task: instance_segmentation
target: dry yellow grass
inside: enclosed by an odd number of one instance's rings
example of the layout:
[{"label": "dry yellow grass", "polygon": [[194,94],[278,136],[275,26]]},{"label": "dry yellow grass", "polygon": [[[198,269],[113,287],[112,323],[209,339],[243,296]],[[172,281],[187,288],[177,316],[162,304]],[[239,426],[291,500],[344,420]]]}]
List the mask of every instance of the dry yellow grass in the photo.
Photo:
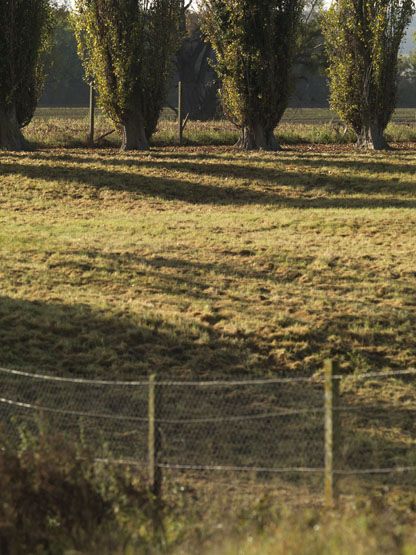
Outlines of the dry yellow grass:
[{"label": "dry yellow grass", "polygon": [[48,370],[98,374],[138,375],[152,367],[169,374],[202,375],[246,373],[272,375],[283,372],[302,373],[315,371],[327,355],[339,355],[346,370],[357,371],[402,368],[415,364],[415,309],[416,269],[414,227],[416,220],[415,150],[405,148],[385,154],[359,154],[347,149],[289,150],[276,154],[247,154],[225,149],[162,149],[137,155],[122,155],[112,150],[47,150],[26,154],[0,154],[1,280],[1,359],[4,364]]},{"label": "dry yellow grass", "polygon": [[[349,147],[289,148],[279,153],[242,153],[230,148],[155,148],[143,154],[120,154],[117,150],[45,149],[30,153],[0,153],[0,365],[58,374],[113,378],[136,378],[155,371],[163,377],[299,376],[320,371],[324,357],[337,356],[345,373],[402,369],[416,365],[416,253],[415,249],[416,199],[415,144],[404,144],[389,153],[358,153]],[[390,410],[389,426],[381,426],[376,413],[369,412],[346,433],[344,460],[365,454],[372,464],[414,463],[414,414],[415,398],[413,381],[406,380],[368,381],[358,397],[345,386],[346,401],[371,407],[376,402]],[[321,553],[324,545],[334,546],[331,553],[349,553],[347,538],[353,537],[354,553],[371,553],[386,545],[387,553],[397,535],[394,531],[379,541],[378,530],[362,541],[358,534],[369,531],[359,516],[357,521],[342,522],[339,535],[337,519],[323,522],[321,535],[309,524],[269,529],[267,536],[244,537],[224,547],[224,553],[280,553],[306,553]],[[410,533],[406,532],[396,553],[414,554]],[[401,496],[411,486],[411,476],[395,483]],[[310,539],[310,549],[300,550],[305,536]],[[301,400],[308,392],[298,389],[295,398]],[[384,484],[373,481],[384,497]],[[414,509],[414,497],[406,503]]]},{"label": "dry yellow grass", "polygon": [[[345,133],[344,126],[340,124],[335,115],[326,109],[288,109],[276,131],[278,141],[283,144],[297,144],[301,143],[316,144],[329,144],[352,143],[356,139],[351,131]],[[27,139],[39,146],[80,147],[86,146],[89,126],[88,112],[87,108],[39,108],[31,124],[24,131]],[[184,140],[187,145],[234,145],[238,137],[237,129],[231,122],[221,120],[211,121],[189,121],[185,129]],[[392,122],[387,128],[387,136],[389,141],[397,142],[416,141],[416,126],[415,111],[411,109],[400,109],[395,112]],[[152,140],[156,146],[177,144],[177,124],[174,120],[175,116],[173,111],[167,109],[160,119],[157,130]],[[116,146],[121,144],[120,134],[113,132],[108,136],[107,132],[114,131],[114,124],[97,110],[95,137],[101,146],[107,145]],[[105,136],[102,140],[98,138]]]}]

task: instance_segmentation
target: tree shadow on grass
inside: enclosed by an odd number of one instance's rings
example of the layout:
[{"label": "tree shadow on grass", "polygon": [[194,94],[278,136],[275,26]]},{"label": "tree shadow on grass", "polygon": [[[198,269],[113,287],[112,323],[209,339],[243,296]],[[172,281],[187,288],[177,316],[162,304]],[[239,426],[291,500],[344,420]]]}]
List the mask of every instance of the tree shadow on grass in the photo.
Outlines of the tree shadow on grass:
[{"label": "tree shadow on grass", "polygon": [[[71,250],[64,259],[49,263],[48,268],[53,269],[55,273],[62,271],[64,277],[68,275],[67,270],[78,275],[95,270],[107,274],[112,283],[117,283],[130,288],[132,279],[144,275],[152,278],[151,287],[160,293],[183,294],[198,298],[207,298],[204,292],[210,289],[212,285],[212,275],[223,279],[224,285],[233,280],[253,280],[259,282],[259,286],[291,282],[301,275],[298,269],[299,265],[304,267],[315,259],[310,256],[294,256],[290,258],[285,253],[281,271],[273,264],[268,263],[267,269],[255,269],[246,262],[257,255],[256,250],[244,249],[224,249],[218,253],[228,258],[228,262],[206,262],[174,256],[147,256],[134,252],[104,251],[90,248],[85,250]],[[111,277],[114,273],[118,273],[115,277]]]},{"label": "tree shadow on grass", "polygon": [[[85,305],[69,305],[19,300],[2,297],[0,301],[0,365],[69,377],[105,378],[109,380],[143,379],[156,370],[160,379],[179,378],[195,381],[202,377],[231,379],[234,365],[244,363],[244,351],[228,337],[218,337],[212,329],[203,344],[198,333],[148,315],[136,320],[132,315],[102,313]],[[323,392],[322,382],[294,382],[287,383],[241,384],[227,387],[221,384],[212,387],[167,384],[162,387],[160,426],[162,437],[162,463],[177,465],[218,465],[289,469],[279,474],[283,481],[299,483],[308,475],[295,469],[309,468],[319,481],[324,463]],[[101,442],[105,442],[111,455],[145,462],[147,433],[146,417],[147,389],[141,386],[98,385],[41,381],[2,372],[2,399],[9,399],[13,403],[0,402],[0,418],[12,434],[12,421],[26,423],[37,415],[53,431],[56,427],[69,438],[81,437],[100,456]],[[370,400],[351,394],[341,401],[353,410],[343,419],[342,456],[336,463],[339,469],[349,470],[403,465],[412,461],[411,439],[415,437],[414,421],[403,407],[379,403],[374,395]],[[392,474],[359,479],[376,487],[388,484],[415,488],[414,473]],[[416,401],[415,389],[411,389],[413,405]],[[216,359],[209,355],[212,350],[217,351]]]},{"label": "tree shadow on grass", "polygon": [[[178,163],[174,161],[161,162],[157,160],[133,161],[129,164],[129,171],[117,171],[104,167],[89,167],[83,164],[80,157],[75,167],[14,163],[0,163],[0,172],[4,175],[14,175],[38,180],[70,182],[98,189],[104,188],[119,191],[127,191],[138,198],[149,197],[159,198],[170,201],[180,201],[192,204],[225,205],[274,205],[286,208],[416,208],[416,199],[403,195],[403,191],[413,190],[415,184],[411,181],[400,181],[400,191],[395,191],[391,181],[361,177],[336,176],[312,172],[287,172],[279,170],[223,164]],[[190,173],[202,177],[219,178],[218,184],[196,182],[179,177],[173,172],[171,178],[168,173],[173,171]],[[165,176],[148,175],[139,173],[142,165],[160,170]],[[236,186],[228,186],[226,179],[235,177],[244,181]],[[346,196],[354,192],[368,194],[368,198]],[[279,186],[295,192],[293,196],[283,194]],[[383,198],[380,193],[385,193],[387,188],[391,194],[391,198]],[[116,166],[126,164],[121,160],[109,162]],[[250,185],[254,180],[256,188]]]},{"label": "tree shadow on grass", "polygon": [[[336,156],[335,159],[327,156],[320,160],[301,153],[296,155],[297,160],[300,165],[314,168],[331,167],[342,169],[347,169],[358,172],[364,171],[376,174],[379,172],[384,173],[391,171],[395,173],[407,174],[411,177],[415,177],[416,169],[416,164],[404,163],[401,162],[390,164],[387,157],[385,161],[373,160],[369,154],[366,158],[364,154],[354,159],[347,159]],[[285,157],[281,160],[293,163],[293,159]],[[377,179],[377,174],[373,177]]]},{"label": "tree shadow on grass", "polygon": [[[53,160],[76,163],[81,165],[98,163],[103,166],[124,166],[128,168],[140,168],[144,166],[159,167],[168,170],[175,170],[202,175],[211,175],[223,177],[234,177],[272,181],[286,176],[289,180],[293,172],[296,177],[300,172],[294,172],[290,169],[286,170],[281,164],[286,163],[290,166],[297,164],[303,167],[320,168],[328,166],[342,170],[347,169],[374,174],[374,179],[368,176],[358,176],[354,179],[359,180],[361,185],[377,185],[376,191],[380,189],[380,184],[387,184],[390,188],[395,181],[381,178],[378,174],[391,171],[415,176],[415,164],[391,164],[386,160],[381,162],[362,155],[352,160],[342,158],[338,155],[334,157],[327,156],[317,159],[303,153],[296,152],[296,158],[287,156],[283,152],[276,157],[279,167],[272,168],[273,159],[257,156],[251,153],[246,157],[240,155],[234,156],[227,152],[220,154],[206,153],[196,154],[179,152],[153,151],[148,156],[139,158],[135,156],[119,158],[105,156],[95,157],[79,155],[55,155],[51,158],[41,153],[35,153],[32,158],[43,160]],[[322,174],[306,172],[305,177],[308,179],[321,176],[330,180],[347,179],[347,173],[338,176],[324,172]],[[351,186],[355,184],[352,177]],[[414,181],[409,184],[416,185]],[[405,184],[409,182],[401,180]]]},{"label": "tree shadow on grass", "polygon": [[[137,317],[123,313],[115,314],[94,310],[85,305],[69,305],[19,300],[2,297],[0,301],[0,367],[26,370],[32,373],[74,378],[117,380],[146,380],[149,375],[156,372],[159,380],[231,379],[235,376],[249,378],[253,376],[243,367],[249,350],[245,345],[196,322],[187,328],[186,323],[171,323],[148,313]],[[209,388],[178,385],[163,385],[162,425],[164,440],[164,460],[171,463],[228,464],[261,465],[266,456],[270,465],[270,438],[278,433],[281,441],[274,441],[281,454],[283,435],[289,450],[292,439],[289,427],[303,435],[303,419],[298,416],[287,422],[285,432],[269,426],[272,410],[282,407],[304,407],[306,400],[312,405],[320,402],[321,391],[312,384],[303,389],[290,387],[290,397],[286,384],[245,385],[235,388],[222,386]],[[2,384],[2,398],[12,402],[4,404],[0,399],[0,418],[9,422],[12,416],[19,415],[20,421],[39,412],[48,420],[49,424],[69,433],[82,423],[87,438],[103,433],[111,445],[113,435],[119,439],[116,445],[116,455],[130,457],[145,453],[146,428],[141,420],[147,417],[147,388],[142,386],[100,385],[41,380],[6,373],[0,369]],[[322,423],[307,421],[306,425],[313,433]],[[308,457],[307,445],[311,438],[305,436],[302,457]],[[262,415],[251,422],[249,415]],[[115,416],[120,419],[114,424],[109,416]],[[294,455],[301,449],[298,444]],[[313,456],[319,456],[319,448]],[[131,434],[135,434],[132,445]]]},{"label": "tree shadow on grass", "polygon": [[[326,356],[339,356],[349,369],[362,371],[389,368],[401,369],[403,364],[412,364],[411,354],[416,348],[416,341],[412,331],[416,326],[412,300],[398,308],[362,303],[360,298],[344,302],[341,293],[335,297],[334,306],[324,315],[313,309],[314,285],[302,282],[306,298],[311,298],[311,308],[306,316],[302,309],[300,314],[286,312],[281,299],[282,287],[291,282],[296,287],[302,275],[298,265],[308,265],[308,260],[300,257],[280,269],[278,260],[272,269],[257,270],[247,262],[256,253],[248,250],[227,252],[227,259],[207,262],[173,256],[146,256],[139,252],[126,252],[92,249],[77,250],[66,252],[64,259],[53,259],[46,271],[54,271],[55,284],[67,283],[68,275],[74,276],[73,286],[78,286],[86,280],[90,285],[112,283],[117,290],[141,299],[156,296],[157,305],[150,303],[145,316],[116,314],[111,321],[129,324],[126,329],[132,329],[133,340],[131,344],[114,332],[115,342],[110,341],[111,334],[100,341],[116,350],[107,352],[103,349],[103,368],[116,369],[120,362],[116,353],[122,352],[122,362],[126,353],[132,352],[139,370],[130,369],[133,374],[148,366],[139,358],[146,353],[152,355],[152,367],[167,372],[203,375],[232,374],[249,371],[261,375],[273,375],[277,372],[286,372],[295,367],[307,373],[318,371]],[[162,301],[177,307],[189,304],[189,310],[172,328],[156,312]],[[144,325],[151,335],[149,345],[142,345],[133,331]],[[280,317],[261,325],[261,314],[268,318],[275,305]],[[81,307],[69,320],[77,320],[82,311],[91,309]],[[348,285],[354,287],[359,276],[351,276]],[[88,368],[88,361],[81,358],[79,366]],[[280,343],[285,346],[283,358],[280,353]],[[253,323],[261,329],[253,332]],[[70,371],[77,371],[73,363]],[[251,331],[244,332],[246,324]],[[155,326],[159,331],[153,336]],[[194,310],[192,304],[199,301]],[[65,321],[63,314],[59,319]]]},{"label": "tree shadow on grass", "polygon": [[195,377],[215,375],[219,367],[232,375],[235,366],[241,374],[244,355],[240,345],[234,345],[204,325],[193,322],[189,325],[171,323],[149,311],[143,314],[130,314],[119,311],[94,310],[86,304],[70,305],[37,301],[26,301],[0,297],[0,361],[2,365],[52,373],[56,375],[67,374],[92,378],[101,377],[115,379],[137,379],[156,371],[165,378],[191,375]]},{"label": "tree shadow on grass", "polygon": [[[303,153],[295,152],[296,156],[289,156],[284,152],[279,153],[275,158],[257,156],[250,153],[246,158],[237,152],[237,156],[227,153],[220,155],[210,153],[202,154],[195,154],[183,153],[175,151],[171,153],[167,152],[152,152],[151,159],[152,163],[171,164],[173,169],[177,168],[186,171],[193,171],[205,173],[208,166],[218,167],[220,172],[228,172],[232,175],[235,167],[236,174],[245,171],[254,174],[258,173],[260,178],[267,179],[285,174],[285,170],[280,168],[273,169],[272,165],[274,161],[280,165],[285,163],[292,166],[296,164],[302,167],[312,168],[333,167],[341,170],[348,169],[357,172],[364,172],[375,173],[393,171],[397,173],[409,174],[413,178],[416,172],[415,164],[399,163],[391,165],[387,159],[383,161],[375,160],[362,154],[354,159],[341,158],[338,153],[331,157],[327,156],[317,159],[318,153],[314,153],[316,157]],[[106,164],[125,164],[130,167],[148,161],[144,160],[116,160],[102,157],[99,163]],[[227,165],[227,158],[233,164]],[[368,180],[368,176],[364,176],[364,181]],[[87,158],[87,162],[95,160]],[[375,180],[380,176],[374,175]],[[78,159],[82,163],[83,157]],[[203,164],[207,160],[210,164]],[[213,159],[218,164],[212,163]],[[386,182],[392,184],[387,180]]]},{"label": "tree shadow on grass", "polygon": [[[390,172],[407,174],[414,178],[416,171],[414,163],[389,163],[388,157],[384,160],[373,159],[370,154],[357,153],[355,159],[347,159],[342,152],[329,157],[327,153],[312,152],[308,153],[294,151],[295,156],[287,156],[288,150],[280,152],[272,159],[269,154],[261,156],[252,153],[244,154],[237,150],[231,153],[227,151],[216,153],[200,151],[195,153],[183,152],[179,150],[171,151],[160,151],[154,150],[144,158],[139,158],[135,156],[118,158],[106,155],[95,157],[79,154],[54,155],[52,159],[42,153],[34,153],[33,158],[38,159],[53,160],[83,164],[98,163],[102,165],[122,165],[128,167],[138,167],[150,164],[167,164],[173,169],[177,169],[189,172],[206,173],[206,165],[203,161],[208,161],[211,167],[220,174],[228,171],[231,176],[234,170],[238,175],[245,171],[247,175],[258,173],[260,179],[269,179],[285,173],[284,169],[271,167],[274,161],[279,164],[286,163],[290,165],[296,164],[312,168],[333,167],[341,170],[348,169],[357,172],[363,172],[374,173],[375,180],[380,177],[376,174]],[[385,180],[387,184],[392,185],[393,181]],[[409,150],[408,155],[413,156],[414,152]],[[259,164],[268,165],[259,168]],[[226,164],[229,159],[232,165]],[[366,175],[364,180],[369,179]],[[318,158],[322,154],[327,154]],[[217,165],[220,169],[216,170]]]}]

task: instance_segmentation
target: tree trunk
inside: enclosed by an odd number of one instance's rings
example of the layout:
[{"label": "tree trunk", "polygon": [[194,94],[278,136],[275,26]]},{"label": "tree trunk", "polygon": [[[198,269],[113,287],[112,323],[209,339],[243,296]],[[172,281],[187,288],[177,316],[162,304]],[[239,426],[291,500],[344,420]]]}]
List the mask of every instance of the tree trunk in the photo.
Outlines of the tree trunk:
[{"label": "tree trunk", "polygon": [[134,150],[149,150],[149,143],[146,136],[144,123],[142,117],[135,116],[131,116],[125,120],[123,127],[121,151]]},{"label": "tree trunk", "polygon": [[0,106],[0,149],[3,149],[13,151],[20,151],[28,149],[28,145],[24,138],[17,120],[15,108],[6,110]]},{"label": "tree trunk", "polygon": [[357,147],[365,149],[378,150],[385,150],[389,148],[388,144],[384,136],[384,131],[381,126],[375,123],[364,126],[363,127],[361,132],[358,136],[357,141]]},{"label": "tree trunk", "polygon": [[274,135],[273,130],[267,129],[259,123],[243,127],[240,137],[235,146],[245,150],[259,150],[276,151],[280,150],[280,146],[278,144]]}]

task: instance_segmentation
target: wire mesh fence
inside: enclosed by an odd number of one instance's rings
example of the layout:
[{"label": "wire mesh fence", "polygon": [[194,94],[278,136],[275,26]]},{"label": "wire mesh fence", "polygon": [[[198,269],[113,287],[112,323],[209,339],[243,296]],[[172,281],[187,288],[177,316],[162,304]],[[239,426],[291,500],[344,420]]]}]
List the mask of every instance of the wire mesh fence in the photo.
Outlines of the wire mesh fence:
[{"label": "wire mesh fence", "polygon": [[[416,487],[416,370],[346,376],[336,375],[295,378],[202,381],[154,381],[151,387],[148,379],[132,382],[59,378],[1,368],[0,417],[7,436],[17,445],[22,426],[36,433],[40,422],[53,432],[59,432],[69,441],[81,441],[92,449],[98,458],[113,463],[138,465],[148,469],[151,461],[162,472],[205,477],[227,473],[249,474],[260,482],[269,481],[274,477],[286,483],[301,483],[319,492],[330,477],[342,491],[347,491],[353,481],[365,479],[367,484],[382,483],[402,484],[406,487]],[[328,384],[336,384],[340,396],[328,395]],[[150,412],[152,395],[158,397]]]}]

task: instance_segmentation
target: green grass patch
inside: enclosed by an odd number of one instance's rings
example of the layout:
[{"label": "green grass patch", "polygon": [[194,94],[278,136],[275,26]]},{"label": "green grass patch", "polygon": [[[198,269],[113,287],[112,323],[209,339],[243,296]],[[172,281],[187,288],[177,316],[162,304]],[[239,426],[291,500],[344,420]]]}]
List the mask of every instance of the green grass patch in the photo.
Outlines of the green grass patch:
[{"label": "green grass patch", "polygon": [[403,149],[384,154],[360,154],[347,149],[289,150],[276,154],[247,154],[225,149],[182,149],[155,149],[146,154],[122,155],[110,150],[39,151],[32,154],[0,154],[1,357],[3,365],[81,374],[134,376],[154,369],[169,375],[228,375],[238,373],[273,375],[280,372],[307,373],[317,370],[326,356],[340,356],[347,371],[395,369],[414,365],[416,265],[413,228],[416,221],[414,151]]},{"label": "green grass patch", "polygon": [[[135,380],[156,371],[160,378],[196,379],[311,375],[320,372],[324,358],[337,357],[344,373],[405,369],[415,365],[416,341],[416,262],[414,231],[416,220],[416,179],[413,150],[403,145],[388,153],[359,153],[349,146],[289,147],[278,153],[243,153],[231,148],[154,148],[147,153],[121,154],[115,149],[47,149],[29,153],[0,153],[0,365],[53,374]],[[401,379],[370,382],[359,389],[344,389],[344,402],[360,406],[360,411],[347,416],[344,435],[343,465],[348,468],[414,464],[414,381]],[[258,442],[251,426],[215,428],[188,441],[199,448],[181,453],[182,461],[208,462],[321,466],[322,437],[319,414],[287,427],[263,426]],[[238,397],[231,390],[223,400],[234,414],[255,413],[273,406],[273,393],[283,406],[309,407],[321,402],[316,387],[290,387]],[[170,406],[187,419],[190,408],[200,416],[215,416],[219,404],[214,395],[190,404],[189,397],[180,394]],[[414,488],[414,476],[406,474],[389,482]],[[362,487],[360,481],[347,479],[342,491]]]},{"label": "green grass patch", "polygon": [[[346,132],[334,113],[326,109],[309,109],[288,109],[276,131],[277,140],[282,144],[343,144],[355,142],[355,137],[351,131]],[[39,147],[51,146],[58,147],[78,147],[86,145],[89,127],[88,108],[39,108],[32,122],[25,131],[27,138]],[[238,131],[230,122],[219,120],[206,122],[196,121],[188,122],[184,135],[184,142],[188,145],[234,145],[238,137]],[[416,113],[414,109],[397,109],[387,130],[388,141],[396,142],[416,141]],[[170,145],[177,143],[177,125],[174,112],[165,108],[152,142],[157,146]],[[105,135],[114,129],[114,125],[97,110],[95,139],[107,135],[97,143],[101,146],[120,146],[120,139],[118,131]]]},{"label": "green grass patch", "polygon": [[[345,374],[415,367],[416,339],[416,257],[414,232],[416,221],[416,182],[414,145],[398,145],[390,153],[361,153],[348,146],[303,146],[276,153],[243,153],[231,148],[153,148],[149,153],[121,154],[115,149],[45,149],[30,153],[0,153],[0,365],[59,375],[135,379],[156,371],[161,378],[196,379],[311,375],[320,372],[325,357],[337,357]],[[225,496],[215,505],[212,491],[220,485],[220,478],[210,484],[211,492],[204,499],[200,476],[187,485],[176,478],[168,494],[175,499],[172,537],[184,537],[177,553],[341,553],[414,553],[414,525],[406,520],[414,514],[414,473],[377,478],[344,478],[343,491],[354,492],[371,484],[377,491],[377,509],[352,505],[342,516],[313,512],[269,518],[271,509],[286,499],[303,498],[302,483],[284,476],[277,486],[256,476],[254,486],[223,479]],[[361,406],[361,413],[349,414],[344,429],[343,465],[414,464],[414,382],[406,379],[370,380],[357,392],[344,386],[344,401]],[[221,428],[217,435],[201,434],[198,440],[210,456],[228,448],[226,463],[241,455],[272,464],[291,450],[284,464],[304,453],[307,465],[315,454],[308,434],[301,446],[301,428],[309,429],[313,419],[305,419],[287,435],[288,428],[267,426],[267,435],[249,444],[250,428]],[[231,493],[253,492],[260,484],[277,498],[256,508],[244,501],[232,504],[241,512],[226,526],[223,515],[229,512]],[[270,390],[259,403],[228,391],[238,414],[270,409]],[[279,390],[280,398],[299,407],[310,406],[311,391],[298,387]],[[213,397],[191,406],[214,416],[218,401]],[[379,506],[389,497],[395,507],[407,501],[400,516]],[[201,461],[202,447],[183,451],[184,460]],[[189,401],[177,398],[175,410],[189,411]],[[259,522],[259,528],[238,528],[244,520]]]}]

